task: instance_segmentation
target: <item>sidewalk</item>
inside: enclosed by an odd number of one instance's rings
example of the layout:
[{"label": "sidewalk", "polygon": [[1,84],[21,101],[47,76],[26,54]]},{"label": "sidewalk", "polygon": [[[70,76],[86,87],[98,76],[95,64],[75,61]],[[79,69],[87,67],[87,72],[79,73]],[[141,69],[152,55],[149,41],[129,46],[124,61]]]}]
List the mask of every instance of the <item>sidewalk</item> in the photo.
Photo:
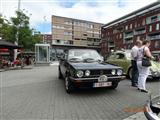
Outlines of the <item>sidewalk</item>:
[{"label": "sidewalk", "polygon": [[54,61],[50,63],[50,66],[57,65],[59,65],[59,61]]}]

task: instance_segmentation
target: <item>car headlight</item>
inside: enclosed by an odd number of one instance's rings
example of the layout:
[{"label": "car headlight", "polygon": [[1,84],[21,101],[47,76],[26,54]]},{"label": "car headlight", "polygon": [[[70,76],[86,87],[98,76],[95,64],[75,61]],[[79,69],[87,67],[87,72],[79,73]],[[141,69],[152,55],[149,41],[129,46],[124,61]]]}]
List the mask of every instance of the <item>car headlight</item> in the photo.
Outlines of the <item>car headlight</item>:
[{"label": "car headlight", "polygon": [[117,75],[122,75],[123,73],[124,72],[120,69],[118,70],[117,71]]},{"label": "car headlight", "polygon": [[112,70],[111,73],[113,75],[117,74],[116,73],[116,70]]},{"label": "car headlight", "polygon": [[85,76],[89,76],[90,75],[90,71],[88,70],[85,71]]},{"label": "car headlight", "polygon": [[83,71],[82,72],[81,70],[77,71],[77,75],[76,73],[77,77],[79,77],[79,78],[83,76],[84,72],[83,74]]}]

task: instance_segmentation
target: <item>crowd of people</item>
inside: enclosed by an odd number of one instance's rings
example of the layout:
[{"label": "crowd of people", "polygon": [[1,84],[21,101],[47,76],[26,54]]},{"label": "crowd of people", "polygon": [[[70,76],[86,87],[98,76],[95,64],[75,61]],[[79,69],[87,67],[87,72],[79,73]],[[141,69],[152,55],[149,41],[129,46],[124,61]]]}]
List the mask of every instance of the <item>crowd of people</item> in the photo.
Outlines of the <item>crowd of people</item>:
[{"label": "crowd of people", "polygon": [[149,74],[149,66],[143,66],[142,64],[142,60],[144,56],[148,58],[149,59],[154,59],[154,58],[151,53],[149,48],[150,44],[150,41],[146,40],[142,42],[141,40],[137,40],[135,44],[132,48],[131,57],[132,58],[131,61],[133,70],[132,71],[132,77],[131,84],[133,87],[137,87],[138,90],[142,92],[148,93],[148,90],[146,88],[146,80]]}]

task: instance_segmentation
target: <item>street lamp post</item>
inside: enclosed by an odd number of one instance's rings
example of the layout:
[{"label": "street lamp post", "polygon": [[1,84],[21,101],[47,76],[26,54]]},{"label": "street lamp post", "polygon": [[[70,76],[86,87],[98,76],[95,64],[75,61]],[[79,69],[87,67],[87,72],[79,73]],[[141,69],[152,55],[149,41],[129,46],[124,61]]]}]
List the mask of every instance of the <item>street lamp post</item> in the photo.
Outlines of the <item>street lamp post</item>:
[{"label": "street lamp post", "polygon": [[[20,23],[18,23],[17,28],[16,39],[15,44],[18,45],[19,37],[19,31]],[[14,49],[14,60],[16,60],[17,56],[17,49]],[[18,7],[17,11],[20,12],[20,10],[21,0],[18,0]],[[19,14],[17,14],[18,20],[19,18]]]},{"label": "street lamp post", "polygon": [[45,43],[45,23],[47,20],[46,21],[46,16],[42,17],[44,18],[44,22],[43,31],[43,43]]}]

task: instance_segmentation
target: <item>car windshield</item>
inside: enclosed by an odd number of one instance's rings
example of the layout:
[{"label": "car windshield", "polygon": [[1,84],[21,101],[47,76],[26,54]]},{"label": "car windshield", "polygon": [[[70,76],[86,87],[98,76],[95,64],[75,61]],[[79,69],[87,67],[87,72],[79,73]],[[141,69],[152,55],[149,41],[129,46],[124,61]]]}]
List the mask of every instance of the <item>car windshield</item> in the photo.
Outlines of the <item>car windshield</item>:
[{"label": "car windshield", "polygon": [[130,60],[131,60],[131,52],[126,52],[126,58]]},{"label": "car windshield", "polygon": [[72,49],[74,50],[69,50],[68,60],[71,61],[81,61],[85,62],[85,61],[89,62],[87,61],[103,61],[102,57],[98,54],[98,52],[94,50],[90,50],[86,49],[87,50],[76,49]]}]

